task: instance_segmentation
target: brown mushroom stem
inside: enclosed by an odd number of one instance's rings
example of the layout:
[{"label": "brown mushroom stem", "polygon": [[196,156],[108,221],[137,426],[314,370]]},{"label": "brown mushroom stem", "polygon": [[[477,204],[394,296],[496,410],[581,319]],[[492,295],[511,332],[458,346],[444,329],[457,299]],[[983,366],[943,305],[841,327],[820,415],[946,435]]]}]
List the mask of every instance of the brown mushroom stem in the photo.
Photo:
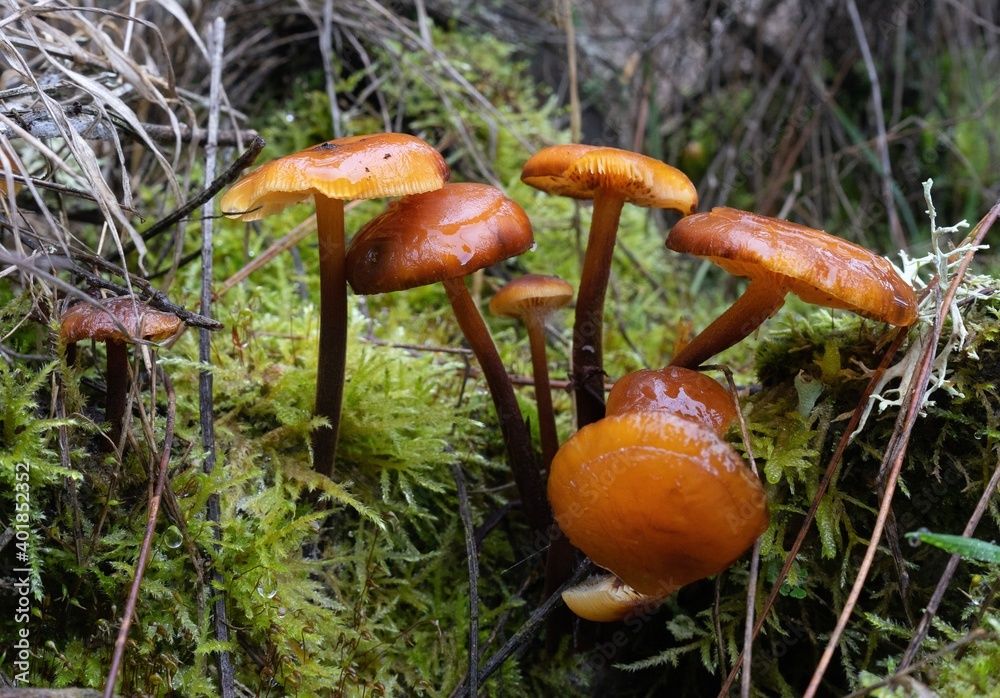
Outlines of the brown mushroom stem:
[{"label": "brown mushroom stem", "polygon": [[128,378],[129,366],[127,345],[124,341],[114,340],[107,340],[106,345],[107,360],[106,365],[106,397],[105,418],[110,424],[110,430],[106,439],[101,442],[101,450],[110,451],[120,443],[125,421],[128,390],[129,383]]},{"label": "brown mushroom stem", "polygon": [[576,402],[577,426],[581,427],[603,418],[605,414],[603,356],[602,348],[603,336],[602,330],[605,298],[621,211],[625,200],[623,195],[599,189],[595,197],[590,231],[576,304],[572,354],[574,391]]},{"label": "brown mushroom stem", "polygon": [[545,316],[539,313],[528,313],[524,319],[528,335],[532,361],[539,429],[542,453],[542,468],[547,469],[559,447],[547,360],[545,333]]},{"label": "brown mushroom stem", "polygon": [[520,494],[525,515],[530,525],[537,531],[545,531],[551,521],[551,513],[535,460],[532,444],[508,375],[494,343],[478,309],[473,302],[462,277],[442,280],[460,328],[479,362],[488,385],[499,420],[509,463]]},{"label": "brown mushroom stem", "polygon": [[789,287],[778,277],[767,275],[752,280],[743,294],[734,304],[708,326],[679,352],[668,365],[693,369],[712,357],[734,345],[755,331],[763,322],[772,316],[782,307]]},{"label": "brown mushroom stem", "polygon": [[347,296],[344,259],[345,253],[344,201],[316,195],[315,199],[320,265],[320,317],[316,393],[314,413],[327,419],[330,425],[318,428],[313,433],[313,453],[315,470],[328,477],[332,477],[339,431],[345,377],[347,324]]}]

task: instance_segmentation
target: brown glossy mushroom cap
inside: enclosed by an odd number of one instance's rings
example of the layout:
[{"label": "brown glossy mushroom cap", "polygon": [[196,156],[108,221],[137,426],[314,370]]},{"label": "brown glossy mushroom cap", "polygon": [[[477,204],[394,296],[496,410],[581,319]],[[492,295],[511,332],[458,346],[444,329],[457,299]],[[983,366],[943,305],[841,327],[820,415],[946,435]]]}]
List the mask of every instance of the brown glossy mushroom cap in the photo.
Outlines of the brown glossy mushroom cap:
[{"label": "brown glossy mushroom cap", "polygon": [[662,410],[691,419],[709,427],[721,434],[727,431],[737,415],[731,394],[716,381],[702,373],[684,368],[669,366],[658,370],[640,370],[626,375],[616,381],[607,398],[607,415],[656,410]]},{"label": "brown glossy mushroom cap", "polygon": [[661,411],[629,413],[605,418],[582,428],[561,447],[551,465],[548,493],[557,524],[570,540],[597,564],[613,572],[640,593],[662,597],[678,587],[726,569],[766,530],[769,518],[765,495],[759,482],[732,447],[710,429],[682,417]]},{"label": "brown glossy mushroom cap", "polygon": [[627,202],[646,207],[673,209],[685,216],[697,210],[698,198],[694,186],[683,172],[662,162],[641,154],[618,149],[583,145],[561,145],[546,148],[533,155],[524,166],[521,178],[525,183],[548,193],[580,199],[594,199],[597,191],[602,189],[618,192]]},{"label": "brown glossy mushroom cap", "polygon": [[461,277],[527,251],[534,242],[530,222],[521,207],[493,186],[474,183],[448,184],[435,191],[405,197],[391,203],[385,212],[362,227],[351,242],[346,257],[347,279],[356,293],[371,294],[391,292],[429,284],[446,279]]},{"label": "brown glossy mushroom cap", "polygon": [[824,232],[783,220],[725,207],[716,207],[712,211],[683,218],[671,230],[666,243],[669,249],[708,258],[734,275],[755,278],[770,274],[807,302],[828,307],[851,310],[863,316],[901,326],[911,325],[916,319],[916,298],[913,288],[898,275],[887,260],[860,246]]},{"label": "brown glossy mushroom cap", "polygon": [[546,314],[553,310],[564,307],[573,299],[573,287],[558,276],[532,274],[525,274],[506,283],[493,297],[489,303],[490,312],[496,316],[523,318],[529,314],[539,313]]},{"label": "brown glossy mushroom cap", "polygon": [[[134,342],[135,339],[157,342],[172,336],[180,329],[182,322],[177,316],[154,309],[146,303],[127,297],[117,297],[100,302],[103,309],[86,302],[77,303],[66,310],[61,317],[60,335],[63,342],[69,344],[85,340]],[[131,333],[124,335],[115,320]]]},{"label": "brown glossy mushroom cap", "polygon": [[581,618],[596,622],[611,622],[620,621],[638,613],[646,613],[655,609],[669,594],[654,597],[640,594],[614,575],[601,575],[587,579],[561,593],[561,597],[571,611]]},{"label": "brown glossy mushroom cap", "polygon": [[350,200],[402,196],[440,188],[449,179],[449,169],[440,153],[424,141],[411,135],[395,133],[384,133],[336,139],[272,161],[247,174],[228,190],[220,202],[221,210],[228,216],[242,220],[256,220],[281,211],[286,207],[317,195],[333,199]]}]

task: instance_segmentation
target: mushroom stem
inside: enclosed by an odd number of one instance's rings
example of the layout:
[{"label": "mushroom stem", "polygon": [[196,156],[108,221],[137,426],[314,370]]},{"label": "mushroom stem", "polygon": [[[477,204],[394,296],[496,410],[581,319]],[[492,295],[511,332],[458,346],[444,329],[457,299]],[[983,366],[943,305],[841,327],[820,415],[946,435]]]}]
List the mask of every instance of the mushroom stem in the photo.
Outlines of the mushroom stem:
[{"label": "mushroom stem", "polygon": [[587,245],[576,305],[572,354],[574,388],[578,428],[594,422],[605,416],[603,356],[602,348],[604,303],[621,211],[625,200],[623,195],[601,189],[595,196],[589,239]]},{"label": "mushroom stem", "polygon": [[115,340],[106,340],[107,361],[106,366],[106,401],[105,418],[110,424],[110,430],[107,436],[107,440],[101,442],[102,450],[109,451],[117,447],[120,442],[123,431],[126,412],[126,406],[129,382],[128,377],[129,373],[127,344],[123,341]]},{"label": "mushroom stem", "polygon": [[729,348],[751,334],[766,320],[775,314],[783,304],[789,287],[778,277],[773,274],[752,279],[743,294],[733,305],[717,318],[678,353],[668,365],[673,366],[694,369],[708,359]]},{"label": "mushroom stem", "polygon": [[315,414],[326,418],[330,425],[314,430],[312,441],[315,470],[329,478],[333,474],[340,421],[345,377],[347,322],[347,296],[344,259],[345,253],[344,202],[317,194],[315,198],[320,268],[320,315]]},{"label": "mushroom stem", "polygon": [[528,335],[532,361],[539,429],[542,452],[542,468],[547,469],[559,447],[547,361],[544,323],[545,317],[540,313],[528,313],[524,319]]},{"label": "mushroom stem", "polygon": [[521,498],[524,511],[530,525],[537,531],[545,531],[551,520],[551,513],[535,460],[530,435],[523,420],[511,382],[493,341],[479,311],[473,302],[462,277],[442,280],[462,332],[479,362],[489,388],[499,420],[509,463]]}]

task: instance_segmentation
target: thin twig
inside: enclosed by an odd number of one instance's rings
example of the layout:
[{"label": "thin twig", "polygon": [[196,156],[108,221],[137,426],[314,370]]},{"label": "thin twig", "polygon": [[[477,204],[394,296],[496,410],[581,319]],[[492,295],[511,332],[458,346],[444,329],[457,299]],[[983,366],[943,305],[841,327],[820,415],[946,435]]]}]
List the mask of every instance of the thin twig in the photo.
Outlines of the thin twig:
[{"label": "thin twig", "polygon": [[[211,26],[207,43],[210,52],[211,72],[207,144],[206,148],[205,179],[210,180],[215,176],[223,59],[223,50],[226,22],[218,16]],[[206,329],[199,329],[199,338],[199,408],[202,446],[204,453],[203,472],[211,474],[216,464],[213,399],[213,374],[211,370],[211,335]],[[213,236],[212,197],[204,202],[202,221],[201,313],[208,318],[212,315]],[[226,595],[222,589],[224,578],[219,570],[213,568],[212,579],[221,587],[216,591],[212,612],[216,639],[221,645],[228,642],[229,634],[226,612]],[[223,698],[235,698],[235,680],[230,654],[226,649],[219,649],[218,654],[220,691]],[[206,517],[212,529],[215,551],[217,555],[221,546],[220,502],[218,493],[212,493],[206,503]]]},{"label": "thin twig", "polygon": [[[749,571],[746,614],[744,637],[741,692],[741,698],[749,698],[751,685],[752,647],[754,636],[755,605],[760,563],[760,542],[759,537],[753,543]],[[714,368],[722,371],[726,378],[735,408],[750,469],[759,480],[759,474],[753,453],[749,434],[740,403],[732,371],[725,365],[705,366],[706,369]]]},{"label": "thin twig", "polygon": [[907,249],[893,195],[893,178],[885,124],[885,114],[882,102],[880,81],[869,46],[855,0],[847,0],[846,4],[871,84],[873,111],[878,133],[876,142],[881,162],[884,206],[887,210],[890,234],[895,247],[900,250]]},{"label": "thin twig", "polygon": [[[247,148],[230,166],[224,173],[217,178],[207,187],[176,210],[150,227],[141,234],[141,239],[145,242],[160,234],[189,216],[191,212],[207,203],[221,190],[236,180],[256,159],[267,143],[262,137],[256,136],[250,143]],[[130,243],[124,246],[125,255],[136,248]],[[210,207],[205,215],[212,215]]]},{"label": "thin twig", "polygon": [[[485,681],[494,673],[512,656],[524,650],[543,623],[546,617],[562,600],[561,596],[562,592],[582,581],[589,572],[591,563],[585,559],[576,569],[571,577],[554,593],[542,604],[537,608],[531,616],[505,644],[493,654],[479,672],[479,682]],[[459,691],[458,695],[470,695],[466,692]]]},{"label": "thin twig", "polygon": [[454,462],[452,468],[456,484],[459,503],[459,511],[465,537],[470,589],[469,644],[469,666],[467,678],[468,694],[473,697],[478,696],[479,684],[478,666],[479,656],[478,642],[479,622],[478,578],[479,580],[478,559],[475,536],[464,475],[459,464]]},{"label": "thin twig", "polygon": [[167,406],[164,438],[155,485],[148,507],[146,528],[135,570],[133,581],[122,618],[121,626],[117,638],[104,692],[104,698],[113,698],[114,689],[122,662],[129,630],[135,611],[144,570],[149,557],[161,499],[165,485],[173,438],[176,403],[176,398],[172,383],[166,373],[159,370],[167,395]]}]

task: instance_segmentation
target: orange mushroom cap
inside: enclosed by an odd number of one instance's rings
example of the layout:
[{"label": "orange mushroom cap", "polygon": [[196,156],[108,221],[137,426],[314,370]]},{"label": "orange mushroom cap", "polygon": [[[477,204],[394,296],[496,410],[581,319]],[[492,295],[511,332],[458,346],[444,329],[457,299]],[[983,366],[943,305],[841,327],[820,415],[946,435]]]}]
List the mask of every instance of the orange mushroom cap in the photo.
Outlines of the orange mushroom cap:
[{"label": "orange mushroom cap", "polygon": [[818,230],[779,219],[725,207],[716,207],[711,212],[696,214],[682,219],[670,231],[666,244],[669,249],[707,258],[735,275],[753,278],[774,274],[804,301],[823,306],[854,311],[862,316],[900,326],[909,326],[916,321],[916,299],[914,289],[901,278],[886,259],[858,245]]},{"label": "orange mushroom cap", "polygon": [[728,430],[736,416],[734,402],[729,392],[715,380],[699,372],[684,368],[670,366],[657,370],[640,370],[626,375],[616,381],[607,398],[607,416],[632,412],[662,410],[688,418],[710,427],[720,434]]},{"label": "orange mushroom cap", "polygon": [[391,203],[384,213],[368,222],[355,236],[346,252],[347,279],[356,293],[371,294],[398,291],[466,275],[527,251],[533,243],[531,224],[522,208],[493,186],[459,182],[428,193],[411,195]]},{"label": "orange mushroom cap", "polygon": [[449,168],[439,152],[421,139],[410,135],[397,133],[384,133],[335,139],[269,162],[246,175],[227,191],[219,204],[227,216],[248,221],[262,218],[318,194],[331,199],[351,200],[401,196],[440,188],[450,177]]},{"label": "orange mushroom cap", "polygon": [[[61,317],[60,337],[66,345],[89,339],[100,341],[122,341],[132,343],[137,339],[159,342],[175,334],[183,323],[177,316],[154,309],[146,303],[129,297],[117,297],[100,302],[101,308],[86,302],[77,303],[66,310]],[[118,322],[131,334],[123,334]]]},{"label": "orange mushroom cap", "polygon": [[762,486],[732,447],[710,429],[684,418],[660,410],[610,416],[582,428],[562,446],[552,463],[547,491],[557,523],[570,540],[596,563],[616,574],[639,593],[655,596],[668,594],[678,587],[719,572],[731,565],[768,526],[769,514]]},{"label": "orange mushroom cap", "polygon": [[522,318],[529,314],[539,312],[545,314],[553,310],[564,307],[573,299],[573,289],[571,285],[557,276],[533,274],[525,274],[506,283],[492,298],[489,303],[489,309],[492,314],[498,316]]},{"label": "orange mushroom cap", "polygon": [[698,196],[693,184],[683,172],[660,161],[638,153],[613,148],[584,145],[558,145],[542,149],[529,158],[522,171],[522,181],[545,192],[580,199],[593,199],[599,189],[613,190],[621,194],[627,202],[646,207],[672,209],[685,216],[697,210]]}]

